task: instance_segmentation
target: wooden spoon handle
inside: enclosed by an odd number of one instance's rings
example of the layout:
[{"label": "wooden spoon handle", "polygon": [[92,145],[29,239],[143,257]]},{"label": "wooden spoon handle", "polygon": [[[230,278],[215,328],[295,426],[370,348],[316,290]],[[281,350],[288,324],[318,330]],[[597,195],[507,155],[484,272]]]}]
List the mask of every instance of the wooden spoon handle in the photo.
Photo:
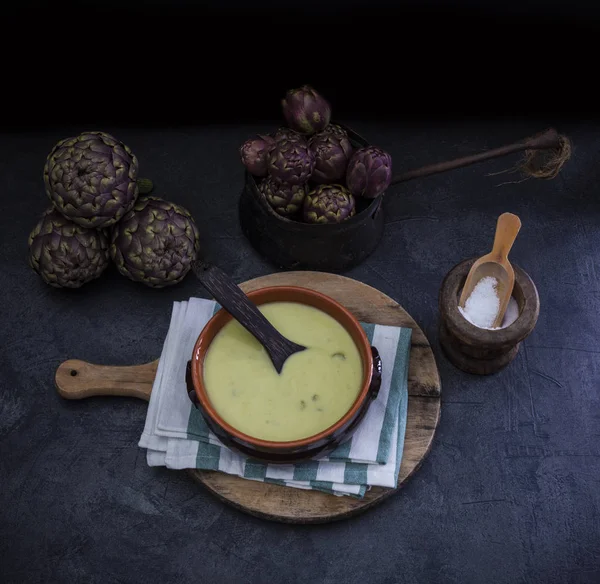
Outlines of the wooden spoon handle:
[{"label": "wooden spoon handle", "polygon": [[511,213],[504,213],[498,218],[492,254],[496,255],[499,261],[506,260],[521,227],[521,222],[518,216]]},{"label": "wooden spoon handle", "polygon": [[133,366],[108,366],[98,365],[79,360],[72,359],[64,362],[58,367],[55,376],[55,383],[59,394],[66,399],[81,399],[94,396],[117,396],[134,397],[149,401],[159,361]]},{"label": "wooden spoon handle", "polygon": [[266,318],[257,307],[231,278],[217,266],[200,261],[196,261],[193,265],[193,271],[202,284],[224,308],[228,312],[258,340],[265,348],[278,372],[281,372],[283,364],[288,356],[295,351],[305,349],[285,338]]}]

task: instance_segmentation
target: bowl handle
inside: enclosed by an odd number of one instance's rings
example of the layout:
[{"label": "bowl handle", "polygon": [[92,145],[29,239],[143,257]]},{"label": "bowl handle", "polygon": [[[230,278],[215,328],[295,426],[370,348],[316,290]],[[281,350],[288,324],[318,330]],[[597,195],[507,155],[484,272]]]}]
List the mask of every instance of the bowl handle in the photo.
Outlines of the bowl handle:
[{"label": "bowl handle", "polygon": [[382,376],[382,361],[377,348],[372,346],[371,350],[373,358],[373,369],[371,382],[369,390],[370,399],[374,400],[377,396],[379,392],[381,386]]},{"label": "bowl handle", "polygon": [[188,360],[186,367],[186,384],[189,398],[194,406],[198,409],[198,399],[193,385],[191,371],[191,360]]}]

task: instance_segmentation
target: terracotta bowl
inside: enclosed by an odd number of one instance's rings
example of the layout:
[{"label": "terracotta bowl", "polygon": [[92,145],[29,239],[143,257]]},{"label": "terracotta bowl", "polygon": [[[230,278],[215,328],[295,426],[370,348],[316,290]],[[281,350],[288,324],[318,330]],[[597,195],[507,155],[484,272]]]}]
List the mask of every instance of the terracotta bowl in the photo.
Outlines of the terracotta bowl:
[{"label": "terracotta bowl", "polygon": [[372,400],[377,396],[381,383],[381,362],[377,349],[371,346],[358,320],[340,304],[327,296],[313,290],[297,287],[278,286],[264,288],[248,293],[248,297],[257,305],[280,301],[300,303],[317,308],[333,317],[345,328],[354,341],[362,358],[363,370],[362,386],[357,398],[346,414],[333,425],[319,433],[304,439],[284,442],[262,440],[243,433],[225,422],[214,409],[208,396],[203,379],[204,359],[212,341],[221,328],[233,318],[223,309],[217,312],[206,325],[197,339],[188,368],[187,382],[190,396],[203,416],[212,432],[226,445],[252,458],[273,463],[289,463],[308,459],[326,454],[350,437],[365,414]]}]

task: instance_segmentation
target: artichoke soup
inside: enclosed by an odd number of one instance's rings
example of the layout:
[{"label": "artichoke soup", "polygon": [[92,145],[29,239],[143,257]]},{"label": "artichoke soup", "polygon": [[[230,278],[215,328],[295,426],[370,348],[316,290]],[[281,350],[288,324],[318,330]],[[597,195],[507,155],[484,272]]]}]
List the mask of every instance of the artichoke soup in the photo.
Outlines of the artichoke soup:
[{"label": "artichoke soup", "polygon": [[308,348],[289,357],[285,363],[281,374],[277,373],[264,347],[235,320],[229,321],[217,334],[211,343],[204,360],[204,384],[211,403],[223,420],[241,432],[258,439],[283,442],[307,438],[330,427],[346,414],[356,399],[362,386],[363,368],[360,353],[349,333],[333,317],[314,307],[292,302],[273,302],[259,306],[260,310],[279,332],[289,339]]}]

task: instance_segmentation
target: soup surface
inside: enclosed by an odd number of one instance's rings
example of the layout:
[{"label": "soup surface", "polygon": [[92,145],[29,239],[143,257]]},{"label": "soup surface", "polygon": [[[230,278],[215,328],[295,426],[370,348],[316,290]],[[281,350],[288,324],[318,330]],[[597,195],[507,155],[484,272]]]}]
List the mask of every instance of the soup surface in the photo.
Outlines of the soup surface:
[{"label": "soup surface", "polygon": [[259,309],[278,331],[291,340],[308,348],[289,357],[285,363],[281,374],[277,373],[264,347],[234,319],[228,322],[213,339],[205,357],[204,366],[204,383],[211,403],[223,420],[243,433],[259,439],[275,441],[290,441],[306,438],[325,430],[345,415],[359,394],[363,377],[363,367],[359,351],[348,332],[333,318],[319,309],[294,302],[274,302],[261,305]]}]

